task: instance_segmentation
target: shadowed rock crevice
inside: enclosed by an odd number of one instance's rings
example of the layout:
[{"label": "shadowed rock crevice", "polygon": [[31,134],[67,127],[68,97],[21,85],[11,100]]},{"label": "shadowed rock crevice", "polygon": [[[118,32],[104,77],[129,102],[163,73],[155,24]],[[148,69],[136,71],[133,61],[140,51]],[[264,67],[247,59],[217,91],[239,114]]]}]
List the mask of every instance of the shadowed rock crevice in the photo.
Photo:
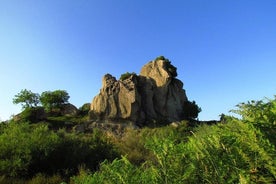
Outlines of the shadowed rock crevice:
[{"label": "shadowed rock crevice", "polygon": [[93,120],[125,120],[130,121],[137,125],[146,125],[152,122],[157,121],[168,122],[184,120],[183,106],[188,100],[184,89],[183,88],[183,84],[180,80],[176,79],[177,73],[177,69],[168,60],[158,59],[159,60],[152,61],[142,67],[140,74],[138,75],[132,73],[124,76],[123,80],[118,80],[110,74],[106,74],[103,78],[102,83],[102,87],[99,94],[95,96],[91,104],[90,113],[90,118]]}]

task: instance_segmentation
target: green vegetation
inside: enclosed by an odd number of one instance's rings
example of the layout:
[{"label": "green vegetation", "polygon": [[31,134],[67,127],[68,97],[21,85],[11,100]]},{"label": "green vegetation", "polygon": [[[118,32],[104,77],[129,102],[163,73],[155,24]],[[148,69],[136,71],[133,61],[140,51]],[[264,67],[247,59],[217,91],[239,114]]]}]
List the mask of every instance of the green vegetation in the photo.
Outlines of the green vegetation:
[{"label": "green vegetation", "polygon": [[242,103],[237,105],[238,109],[234,110],[231,111],[242,116],[242,120],[244,123],[248,123],[253,125],[254,127],[258,129],[276,146],[276,97],[275,95],[274,99],[268,99],[256,101],[252,100],[252,101],[246,103]]},{"label": "green vegetation", "polygon": [[197,105],[195,101],[189,102],[191,101],[187,101],[187,103],[186,101],[183,108],[184,114],[185,115],[183,115],[185,119],[195,119],[197,118],[199,113],[201,112],[201,108]]},{"label": "green vegetation", "polygon": [[131,76],[133,75],[136,76],[136,73],[134,72],[131,73],[127,72],[125,73],[120,76],[120,80],[122,81],[127,79]]},{"label": "green vegetation", "polygon": [[222,124],[209,126],[205,125],[195,129],[192,135],[188,136],[188,141],[180,140],[180,138],[174,134],[164,137],[155,136],[147,138],[145,146],[154,156],[139,165],[133,163],[125,157],[115,160],[111,163],[105,162],[101,165],[100,171],[93,173],[82,173],[78,176],[72,178],[75,183],[169,183],[272,183],[276,181],[275,148],[255,129],[251,125],[233,120],[226,124]]},{"label": "green vegetation", "polygon": [[89,115],[88,114],[90,110],[90,105],[92,104],[88,103],[86,103],[82,105],[79,109],[79,114],[83,116]]},{"label": "green vegetation", "polygon": [[157,59],[156,57],[154,61],[163,60],[169,63],[170,63],[170,60],[161,55],[162,56],[158,56]]},{"label": "green vegetation", "polygon": [[46,91],[41,94],[40,99],[41,103],[46,110],[49,111],[53,109],[54,108],[58,108],[62,105],[66,103],[68,103],[68,101],[70,97],[68,93],[64,90],[56,90],[54,91]]},{"label": "green vegetation", "polygon": [[37,123],[46,119],[46,115],[43,107],[27,107],[29,108],[25,108],[15,119],[19,119],[17,121],[25,122],[36,123]]},{"label": "green vegetation", "polygon": [[85,104],[79,109],[79,113],[71,116],[49,116],[33,125],[32,120],[37,118],[44,107],[26,107],[22,114],[19,122],[15,118],[9,122],[0,124],[0,183],[65,183],[70,184],[111,183],[140,183],[163,183],[167,184],[192,183],[276,183],[276,152],[275,148],[276,142],[275,133],[276,129],[276,96],[275,99],[269,99],[244,103],[237,105],[237,109],[231,111],[240,115],[241,119],[225,115],[221,115],[221,122],[211,125],[198,123],[191,127],[200,109],[194,101],[186,104],[186,114],[192,119],[176,123],[176,126],[169,125],[155,128],[146,127],[138,129],[123,128],[120,133],[94,128],[84,133],[74,131],[74,126],[86,123],[90,104]]},{"label": "green vegetation", "polygon": [[41,103],[45,110],[49,111],[53,109],[54,108],[59,108],[64,104],[68,103],[68,101],[70,97],[67,91],[63,90],[47,91],[41,93],[43,94],[39,95],[38,93],[34,93],[30,90],[24,89],[25,90],[21,90],[14,98],[13,101],[14,104],[21,104],[23,109],[37,107],[37,105]]},{"label": "green vegetation", "polygon": [[13,103],[15,104],[19,104],[19,103],[21,104],[23,109],[34,107],[36,107],[39,103],[39,98],[40,98],[39,94],[35,93],[34,93],[30,90],[24,89],[22,90],[16,95],[15,96],[14,100],[13,98]]},{"label": "green vegetation", "polygon": [[111,160],[119,156],[115,148],[101,132],[96,130],[89,134],[84,135],[69,133],[62,129],[56,132],[49,130],[47,126],[43,123],[32,125],[25,123],[11,122],[1,128],[0,143],[0,175],[3,181],[9,180],[12,178],[20,178],[26,180],[29,178],[40,176],[58,176],[66,178],[77,173],[79,167],[82,166],[92,171],[96,170],[99,164],[106,159]]}]

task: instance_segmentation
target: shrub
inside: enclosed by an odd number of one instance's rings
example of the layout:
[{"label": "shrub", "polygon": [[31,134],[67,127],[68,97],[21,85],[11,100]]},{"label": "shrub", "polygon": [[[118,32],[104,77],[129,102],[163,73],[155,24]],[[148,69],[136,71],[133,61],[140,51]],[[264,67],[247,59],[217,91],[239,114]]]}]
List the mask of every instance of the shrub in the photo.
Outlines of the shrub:
[{"label": "shrub", "polygon": [[242,121],[253,125],[258,129],[262,131],[262,132],[271,142],[273,144],[276,146],[276,97],[275,95],[274,99],[270,99],[255,101],[253,100],[246,103],[241,103],[236,106],[239,109],[233,110],[230,111],[238,114],[242,117]]},{"label": "shrub", "polygon": [[156,57],[154,61],[163,60],[167,62],[170,62],[169,59],[168,59],[161,55],[161,56]]},{"label": "shrub", "polygon": [[186,101],[184,104],[183,109],[183,115],[185,119],[195,119],[197,118],[199,113],[201,112],[201,108],[197,105],[195,101],[191,102],[190,101]]},{"label": "shrub", "polygon": [[115,160],[111,163],[107,162],[102,163],[99,171],[93,174],[87,174],[76,176],[71,179],[76,183],[169,183],[239,183],[275,183],[276,179],[275,150],[263,137],[261,133],[248,124],[243,123],[234,119],[223,124],[209,126],[205,125],[197,128],[193,135],[188,140],[188,142],[176,139],[174,132],[170,131],[162,133],[166,137],[160,138],[157,133],[146,141],[146,146],[154,155],[155,161],[149,160],[140,165],[134,165],[125,157]]},{"label": "shrub", "polygon": [[127,72],[125,73],[120,76],[120,80],[122,81],[127,79],[131,76],[133,75],[136,76],[136,73],[132,72],[132,73]]},{"label": "shrub", "polygon": [[146,138],[148,131],[147,133],[145,128],[141,132],[137,130],[127,129],[123,135],[119,140],[117,140],[116,144],[120,151],[121,155],[125,155],[125,156],[132,164],[139,165],[143,163],[151,158],[151,154],[150,154],[149,150],[146,149],[144,145],[145,145]]},{"label": "shrub", "polygon": [[246,183],[272,183],[276,181],[276,169],[275,150],[271,144],[263,137],[261,133],[252,126],[233,119],[225,124],[222,124],[210,126],[205,125],[200,127],[189,140],[185,147],[185,160],[183,164],[185,167],[184,182],[191,183],[241,183],[243,180]]},{"label": "shrub", "polygon": [[86,114],[87,116],[90,110],[90,105],[92,104],[88,103],[86,103],[82,105],[79,109],[79,115],[85,116]]},{"label": "shrub", "polygon": [[157,183],[158,179],[153,174],[154,172],[151,167],[143,166],[136,166],[130,163],[129,160],[124,157],[121,159],[115,159],[111,164],[106,161],[101,164],[100,171],[93,174],[85,173],[80,174],[79,176],[73,177],[71,179],[74,184],[83,184],[100,183],[104,183],[111,184],[116,183],[129,184],[127,183],[136,184],[140,184]]},{"label": "shrub", "polygon": [[40,122],[46,119],[46,114],[43,107],[30,107],[25,109],[18,115],[16,115],[14,119],[17,121],[25,122],[29,122],[34,123]]},{"label": "shrub", "polygon": [[63,178],[59,175],[48,176],[44,174],[38,173],[37,175],[28,181],[27,181],[24,183],[31,184],[61,184],[63,182]]},{"label": "shrub", "polygon": [[87,168],[91,170],[96,170],[101,162],[106,159],[111,160],[119,156],[118,155],[112,144],[99,132],[95,131],[91,134],[84,136],[66,133],[63,129],[56,133],[48,129],[46,125],[41,124],[37,125],[30,125],[26,123],[15,123],[13,122],[6,126],[0,136],[0,176],[11,177],[32,177],[39,173],[50,175],[60,174],[61,176],[68,177],[77,173],[79,165],[86,165]]},{"label": "shrub", "polygon": [[25,123],[17,123],[11,122],[5,129],[0,136],[0,174],[9,177],[16,177],[27,176],[31,175],[31,166],[41,160],[45,159],[48,155],[55,147],[58,143],[58,137],[52,132],[48,131],[48,129],[45,125],[41,125],[33,129],[29,124]]}]

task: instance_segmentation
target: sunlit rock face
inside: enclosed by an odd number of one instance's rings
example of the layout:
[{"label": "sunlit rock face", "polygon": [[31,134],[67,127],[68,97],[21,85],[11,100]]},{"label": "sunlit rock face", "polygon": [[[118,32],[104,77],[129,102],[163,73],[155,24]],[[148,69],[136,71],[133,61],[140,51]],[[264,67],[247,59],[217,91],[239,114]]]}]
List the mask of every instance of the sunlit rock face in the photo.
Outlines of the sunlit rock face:
[{"label": "sunlit rock face", "polygon": [[151,122],[159,121],[166,122],[178,121],[183,119],[183,105],[188,100],[182,82],[176,78],[177,75],[176,68],[168,61],[160,59],[161,60],[152,61],[142,67],[140,75],[131,74],[120,80],[116,80],[116,78],[109,74],[105,75],[102,80],[102,87],[99,94],[95,96],[91,104],[90,113],[90,118],[98,120],[125,120],[133,122],[138,125],[145,125]]}]

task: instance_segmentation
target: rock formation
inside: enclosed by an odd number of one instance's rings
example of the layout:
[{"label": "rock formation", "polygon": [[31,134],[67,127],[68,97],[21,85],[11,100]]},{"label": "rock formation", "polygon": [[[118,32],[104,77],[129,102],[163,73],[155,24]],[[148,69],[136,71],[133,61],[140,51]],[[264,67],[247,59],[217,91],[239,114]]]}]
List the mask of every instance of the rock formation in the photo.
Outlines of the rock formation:
[{"label": "rock formation", "polygon": [[78,114],[78,110],[74,105],[70,103],[65,103],[67,104],[63,104],[60,109],[60,114],[63,116],[73,116]]},{"label": "rock formation", "polygon": [[169,122],[183,120],[183,109],[184,103],[188,101],[185,92],[183,88],[183,84],[180,80],[176,79],[177,74],[176,69],[168,60],[163,58],[152,61],[142,67],[140,75],[130,74],[122,79],[118,80],[110,74],[105,75],[102,80],[102,87],[99,94],[95,96],[91,104],[90,111],[91,119],[106,120],[127,120],[133,122],[138,125],[144,125],[150,122],[156,121]]}]

